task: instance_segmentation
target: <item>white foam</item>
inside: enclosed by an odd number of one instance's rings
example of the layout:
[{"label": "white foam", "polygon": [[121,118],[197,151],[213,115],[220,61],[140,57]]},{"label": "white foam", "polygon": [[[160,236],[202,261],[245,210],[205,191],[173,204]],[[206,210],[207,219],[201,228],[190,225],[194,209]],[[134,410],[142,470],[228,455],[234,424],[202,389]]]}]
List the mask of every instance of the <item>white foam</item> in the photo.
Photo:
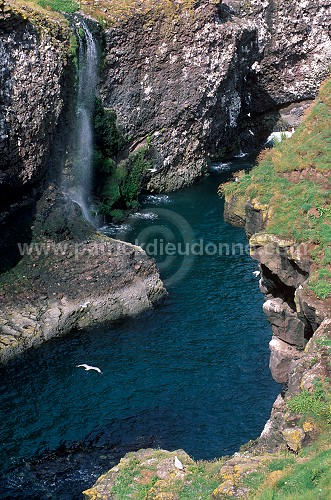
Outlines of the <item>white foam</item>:
[{"label": "white foam", "polygon": [[150,220],[157,219],[158,217],[158,215],[152,212],[137,212],[135,213],[130,215],[130,218],[146,219]]},{"label": "white foam", "polygon": [[111,224],[102,227],[97,230],[99,231],[107,236],[114,236],[121,233],[125,233],[131,229],[131,226],[128,224],[121,224],[109,223]]},{"label": "white foam", "polygon": [[276,132],[272,132],[269,136],[266,142],[266,144],[270,143],[281,142],[284,138],[288,138],[292,136],[294,132],[294,129],[291,130],[293,131],[286,131]]},{"label": "white foam", "polygon": [[169,203],[171,203],[171,198],[167,195],[163,195],[147,195],[144,199],[144,203],[149,204]]},{"label": "white foam", "polygon": [[231,169],[231,163],[215,163],[210,165],[210,171],[216,171],[214,172],[222,171],[226,171],[230,169]]}]

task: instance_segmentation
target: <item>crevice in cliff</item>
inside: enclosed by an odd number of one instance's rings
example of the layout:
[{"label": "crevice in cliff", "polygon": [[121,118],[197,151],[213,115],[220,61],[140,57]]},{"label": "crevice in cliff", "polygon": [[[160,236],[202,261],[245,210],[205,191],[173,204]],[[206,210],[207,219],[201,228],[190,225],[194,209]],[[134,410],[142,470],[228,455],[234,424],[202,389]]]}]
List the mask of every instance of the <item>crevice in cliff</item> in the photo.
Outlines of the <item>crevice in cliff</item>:
[{"label": "crevice in cliff", "polygon": [[266,295],[270,295],[274,298],[279,298],[288,304],[292,311],[296,313],[295,294],[295,287],[289,286],[282,282],[278,275],[272,272],[265,264],[261,264],[261,287]]},{"label": "crevice in cliff", "polygon": [[299,311],[296,296],[296,287],[285,284],[276,273],[272,272],[265,264],[261,263],[261,272],[260,289],[266,295],[267,299],[263,307],[265,313],[271,325],[272,331],[277,338],[286,345],[293,347],[301,351],[313,335],[313,328],[306,317]]}]

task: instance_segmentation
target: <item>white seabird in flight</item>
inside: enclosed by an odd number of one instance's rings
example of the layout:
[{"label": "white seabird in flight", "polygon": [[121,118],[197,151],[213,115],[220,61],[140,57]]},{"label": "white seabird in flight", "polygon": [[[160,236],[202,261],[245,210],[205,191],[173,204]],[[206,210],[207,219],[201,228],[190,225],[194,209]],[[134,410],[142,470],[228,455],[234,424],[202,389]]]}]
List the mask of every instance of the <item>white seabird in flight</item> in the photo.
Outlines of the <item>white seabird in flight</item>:
[{"label": "white seabird in flight", "polygon": [[81,365],[76,365],[76,367],[84,367],[85,369],[85,371],[94,370],[98,372],[98,373],[102,373],[102,370],[101,372],[100,368],[92,366],[85,364],[79,364]]}]

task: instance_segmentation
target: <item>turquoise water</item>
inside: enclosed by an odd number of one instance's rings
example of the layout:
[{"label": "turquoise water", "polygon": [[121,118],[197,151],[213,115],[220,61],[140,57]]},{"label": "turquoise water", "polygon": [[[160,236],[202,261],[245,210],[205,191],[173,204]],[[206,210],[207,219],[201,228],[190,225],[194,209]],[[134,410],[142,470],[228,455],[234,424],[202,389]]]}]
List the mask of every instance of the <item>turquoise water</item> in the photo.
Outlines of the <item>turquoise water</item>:
[{"label": "turquoise water", "polygon": [[[244,231],[224,223],[222,216],[223,203],[216,193],[218,184],[228,175],[215,171],[200,184],[167,196],[146,197],[142,215],[129,220],[124,227],[108,229],[132,241],[165,243],[182,241],[204,255],[159,256],[158,260],[170,294],[154,309],[137,318],[85,331],[75,332],[61,339],[55,339],[27,353],[0,370],[0,427],[2,476],[0,480],[0,498],[44,498],[69,499],[82,498],[80,492],[93,484],[97,476],[111,467],[126,451],[148,446],[170,449],[183,448],[195,459],[209,459],[236,451],[239,446],[260,435],[280,387],[272,380],[268,369],[270,329],[262,311],[263,296],[258,289],[258,279],[252,274],[258,265],[244,252],[247,242]],[[223,246],[223,256],[213,251],[220,243],[237,246],[236,255],[225,255],[227,246]],[[87,372],[74,366],[86,363],[102,368],[103,374]],[[201,246],[192,247],[194,241]]]}]

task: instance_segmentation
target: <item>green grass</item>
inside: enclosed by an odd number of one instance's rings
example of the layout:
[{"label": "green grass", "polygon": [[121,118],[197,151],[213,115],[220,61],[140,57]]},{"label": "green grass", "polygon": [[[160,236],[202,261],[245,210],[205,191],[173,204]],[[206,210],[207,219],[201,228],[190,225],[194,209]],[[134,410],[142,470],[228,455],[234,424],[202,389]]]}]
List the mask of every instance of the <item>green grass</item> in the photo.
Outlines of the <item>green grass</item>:
[{"label": "green grass", "polygon": [[122,468],[121,473],[117,478],[114,485],[112,489],[112,493],[116,495],[116,500],[126,500],[129,498],[135,498],[135,500],[145,500],[147,496],[148,492],[153,486],[158,479],[156,475],[153,475],[148,483],[141,483],[138,481],[141,476],[141,470],[139,466],[139,462],[132,458],[127,466]]},{"label": "green grass", "polygon": [[177,3],[172,0],[138,0],[98,0],[98,3],[94,0],[31,0],[31,4],[39,5],[47,10],[59,12],[72,13],[81,10],[86,14],[92,17],[104,26],[116,24],[126,20],[130,16],[135,15],[148,14],[152,13],[156,19],[163,15],[165,20],[175,21],[184,9],[187,13],[193,13],[194,7],[198,2],[195,0],[179,0]]},{"label": "green grass", "polygon": [[79,3],[73,0],[38,0],[38,4],[42,7],[48,10],[51,10],[59,12],[73,13],[77,11],[79,8]]},{"label": "green grass", "polygon": [[301,463],[297,461],[294,465],[287,467],[282,477],[272,486],[265,486],[261,488],[250,497],[258,500],[315,500],[319,499],[323,500],[327,500],[331,498],[330,492],[331,482],[331,450],[324,450],[305,462]]},{"label": "green grass", "polygon": [[311,417],[323,425],[327,424],[327,425],[331,424],[331,396],[328,386],[317,380],[314,385],[314,391],[302,390],[294,396],[286,403],[289,410],[304,417]]},{"label": "green grass", "polygon": [[[155,463],[149,466],[141,463],[133,458],[124,464],[120,466],[121,471],[116,480],[111,492],[117,500],[126,500],[131,497],[137,500],[145,500],[148,498],[152,499],[157,493],[164,494],[176,492],[176,497],[179,500],[204,500],[211,497],[211,493],[219,484],[218,472],[222,462],[198,462],[186,467],[188,474],[184,481],[170,475],[168,480],[160,481],[156,474]],[[155,450],[154,457],[161,459],[167,457],[167,453]],[[154,485],[156,485],[157,490],[153,492]]]},{"label": "green grass", "polygon": [[211,493],[219,484],[217,473],[220,467],[219,463],[215,462],[198,462],[197,464],[188,468],[191,473],[190,480],[186,483],[179,485],[178,500],[204,500],[210,498]]},{"label": "green grass", "polygon": [[291,139],[290,146],[286,140],[279,144],[275,150],[273,156],[273,161],[278,172],[287,172],[295,170],[300,171],[308,168],[312,168],[320,172],[331,172],[331,137],[330,132],[331,112],[331,79],[320,88],[319,97],[316,103],[308,113],[304,122],[298,129]]},{"label": "green grass", "polygon": [[[281,237],[294,239],[297,243],[308,242],[316,246],[312,255],[315,262],[315,268],[310,277],[309,288],[318,298],[325,299],[331,297],[331,206],[330,189],[331,169],[331,136],[330,132],[331,114],[331,78],[321,86],[319,96],[303,122],[292,137],[277,144],[271,149],[263,151],[258,158],[258,165],[248,174],[241,173],[239,182],[225,184],[220,191],[228,197],[234,195],[242,199],[251,199],[268,206],[268,219],[266,231]],[[304,177],[300,179],[300,172],[304,172]],[[295,174],[295,179],[290,175]]]}]

